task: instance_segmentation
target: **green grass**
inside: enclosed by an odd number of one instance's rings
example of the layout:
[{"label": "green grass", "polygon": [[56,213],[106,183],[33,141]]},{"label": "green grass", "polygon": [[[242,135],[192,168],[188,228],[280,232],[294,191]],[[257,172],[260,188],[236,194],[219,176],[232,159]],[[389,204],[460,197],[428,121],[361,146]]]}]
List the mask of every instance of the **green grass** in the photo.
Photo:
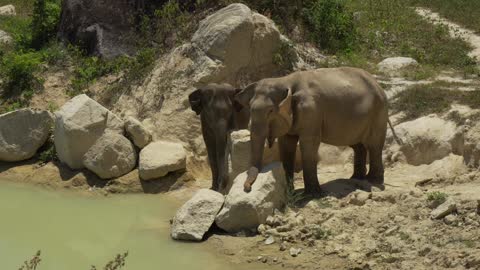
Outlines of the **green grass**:
[{"label": "green grass", "polygon": [[451,38],[446,27],[429,23],[418,15],[407,1],[401,0],[385,0],[379,1],[369,0],[365,1],[359,0],[348,0],[350,10],[359,14],[356,23],[357,35],[356,46],[347,53],[360,55],[364,59],[377,63],[387,57],[396,56],[412,57],[424,66],[428,66],[428,69],[451,68],[470,71],[476,63],[467,55],[471,49],[467,43],[458,38]]},{"label": "green grass", "polygon": [[470,29],[480,33],[480,1],[476,0],[415,0],[415,4],[432,9],[434,11],[439,13],[446,18],[452,21],[460,24]]},{"label": "green grass", "polygon": [[427,201],[432,202],[433,202],[437,205],[443,204],[443,203],[447,200],[448,196],[446,193],[435,191],[436,192],[431,192],[427,194]]},{"label": "green grass", "polygon": [[443,113],[449,110],[453,102],[469,106],[472,108],[476,109],[480,108],[480,89],[473,91],[468,91],[454,90],[463,84],[439,82],[428,85],[415,85],[397,95],[391,105],[393,112],[398,112],[403,111],[405,114],[404,121],[413,119],[433,113]]}]

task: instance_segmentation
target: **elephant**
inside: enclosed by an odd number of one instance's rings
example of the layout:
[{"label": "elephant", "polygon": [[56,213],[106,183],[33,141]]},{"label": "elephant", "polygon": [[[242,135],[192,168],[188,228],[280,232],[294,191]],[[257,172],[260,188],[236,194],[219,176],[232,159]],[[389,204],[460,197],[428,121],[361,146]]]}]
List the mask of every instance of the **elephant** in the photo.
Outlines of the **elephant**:
[{"label": "elephant", "polygon": [[[394,131],[388,118],[388,102],[384,91],[371,74],[361,69],[348,67],[324,68],[306,71],[298,71],[284,77],[264,79],[249,85],[235,96],[236,108],[250,109],[251,151],[250,167],[244,186],[244,191],[249,192],[262,166],[261,159],[266,140],[270,146],[278,138],[281,160],[289,183],[289,187],[293,189],[294,161],[297,143],[300,144],[301,157],[303,166],[304,192],[309,195],[318,195],[321,191],[317,175],[318,151],[321,142],[337,146],[350,146],[354,152],[354,170],[352,178],[359,179],[366,179],[374,184],[384,184],[384,168],[382,158],[382,152],[386,138],[387,122]],[[369,170],[367,175],[366,163],[367,151],[369,155]]]},{"label": "elephant", "polygon": [[228,183],[228,160],[230,135],[232,131],[247,128],[249,119],[249,110],[246,108],[234,108],[234,100],[235,94],[241,91],[241,89],[236,89],[228,84],[209,84],[196,90],[189,95],[189,101],[191,108],[201,119],[201,126],[203,138],[206,145],[209,163],[212,175],[212,184],[211,189],[225,194]]}]

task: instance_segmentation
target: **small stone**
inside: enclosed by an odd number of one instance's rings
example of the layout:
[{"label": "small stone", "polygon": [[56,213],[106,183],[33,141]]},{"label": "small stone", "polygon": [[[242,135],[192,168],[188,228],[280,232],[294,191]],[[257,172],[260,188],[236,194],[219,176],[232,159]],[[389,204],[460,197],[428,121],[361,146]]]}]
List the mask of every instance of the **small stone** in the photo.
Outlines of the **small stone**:
[{"label": "small stone", "polygon": [[257,259],[259,261],[261,261],[263,258],[263,256],[258,256]]},{"label": "small stone", "polygon": [[431,218],[434,219],[440,219],[456,211],[456,204],[454,200],[450,198],[448,200],[442,204],[435,209],[431,212]]},{"label": "small stone", "polygon": [[296,221],[297,225],[304,225],[306,223],[305,219],[302,215],[298,215],[296,218]]},{"label": "small stone", "polygon": [[445,217],[444,220],[445,224],[450,225],[454,225],[457,221],[457,216],[453,215],[449,215]]},{"label": "small stone", "polygon": [[266,231],[267,229],[265,224],[260,224],[257,229],[258,233],[262,234],[263,235]]},{"label": "small stone", "polygon": [[363,191],[357,191],[353,193],[352,193],[348,202],[350,204],[361,206],[365,205],[366,201],[372,197],[371,193],[370,193]]},{"label": "small stone", "polygon": [[276,257],[274,257],[272,261],[276,263],[277,261],[278,263],[278,258]]},{"label": "small stone", "polygon": [[270,226],[273,226],[274,222],[274,219],[276,219],[272,216],[268,216],[266,220],[266,224]]},{"label": "small stone", "polygon": [[282,242],[280,245],[279,250],[281,251],[285,251],[287,248],[287,243],[286,242]]},{"label": "small stone", "polygon": [[292,257],[297,257],[301,252],[302,251],[301,248],[297,248],[291,247],[293,248],[290,248],[289,252]]},{"label": "small stone", "polygon": [[386,230],[384,234],[387,236],[389,236],[393,234],[394,232],[398,231],[399,227],[400,226],[395,226],[393,227],[392,227]]},{"label": "small stone", "polygon": [[269,236],[265,241],[266,246],[267,245],[270,245],[274,243],[275,243],[275,238],[273,236]]},{"label": "small stone", "polygon": [[261,261],[263,262],[261,263],[267,263],[268,262],[268,258],[267,257],[263,257]]}]

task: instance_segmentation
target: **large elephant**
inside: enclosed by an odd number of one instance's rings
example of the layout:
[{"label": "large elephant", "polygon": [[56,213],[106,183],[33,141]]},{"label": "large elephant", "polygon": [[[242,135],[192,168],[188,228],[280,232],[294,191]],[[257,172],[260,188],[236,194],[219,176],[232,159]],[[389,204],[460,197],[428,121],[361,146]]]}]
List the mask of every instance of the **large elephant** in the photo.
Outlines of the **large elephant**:
[{"label": "large elephant", "polygon": [[[236,95],[235,102],[239,103],[239,108],[249,108],[251,121],[251,166],[245,184],[245,191],[249,191],[262,166],[262,154],[266,139],[270,146],[278,137],[280,148],[281,159],[291,188],[294,170],[294,159],[297,144],[299,141],[302,159],[305,194],[317,194],[321,191],[317,176],[318,149],[321,142],[337,146],[351,146],[354,151],[354,172],[351,178],[362,179],[366,178],[375,184],[384,184],[384,170],[382,158],[382,151],[385,141],[388,118],[388,107],[386,95],[372,75],[361,69],[345,67],[342,68],[327,68],[296,72],[284,77],[264,79],[250,85]],[[367,175],[366,164],[367,151],[369,155],[370,167]]]},{"label": "large elephant", "polygon": [[203,137],[207,148],[209,162],[212,174],[212,189],[216,191],[225,192],[228,184],[228,167],[229,141],[231,131],[239,129],[246,129],[248,126],[249,116],[249,112],[248,108],[234,108],[234,98],[236,93],[240,92],[241,89],[236,89],[227,84],[207,84],[209,85],[196,90],[189,95],[189,102],[193,111],[197,114],[201,116],[201,124]]}]

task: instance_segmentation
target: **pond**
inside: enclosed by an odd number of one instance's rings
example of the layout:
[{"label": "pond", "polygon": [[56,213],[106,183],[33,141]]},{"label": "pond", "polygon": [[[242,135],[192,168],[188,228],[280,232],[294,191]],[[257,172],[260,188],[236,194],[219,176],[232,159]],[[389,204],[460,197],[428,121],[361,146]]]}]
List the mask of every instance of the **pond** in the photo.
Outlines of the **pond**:
[{"label": "pond", "polygon": [[18,269],[24,261],[31,258],[37,250],[41,250],[41,262],[37,270],[90,270],[91,265],[96,265],[99,270],[118,253],[129,252],[124,269],[144,270],[155,269],[199,269],[238,269],[219,258],[203,244],[182,243],[171,240],[169,233],[169,222],[179,205],[164,195],[127,195],[106,197],[86,196],[70,192],[54,191],[0,182],[0,261],[1,269]]}]

